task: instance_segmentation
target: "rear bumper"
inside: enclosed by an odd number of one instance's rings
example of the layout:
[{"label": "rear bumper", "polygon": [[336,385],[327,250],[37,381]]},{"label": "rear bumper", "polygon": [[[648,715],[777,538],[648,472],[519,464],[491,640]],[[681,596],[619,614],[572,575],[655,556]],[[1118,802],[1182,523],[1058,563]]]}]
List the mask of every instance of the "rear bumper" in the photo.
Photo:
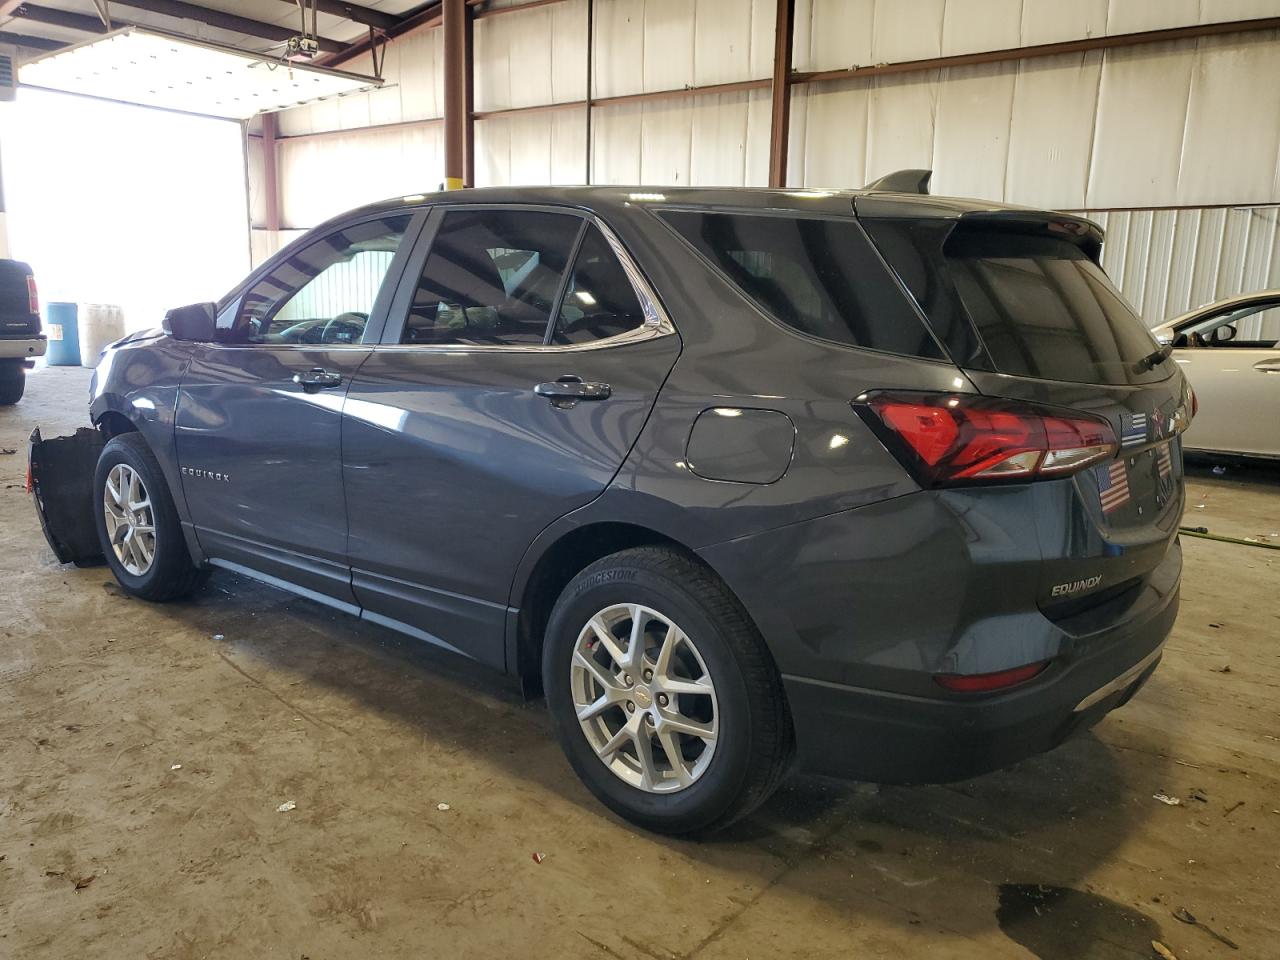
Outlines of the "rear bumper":
[{"label": "rear bumper", "polygon": [[0,337],[0,359],[33,359],[45,355],[47,347],[47,338],[43,335],[33,337],[13,338]]},{"label": "rear bumper", "polygon": [[816,774],[888,783],[937,783],[963,779],[1003,767],[1055,747],[1073,735],[1089,729],[1111,711],[1127,702],[1155,671],[1179,607],[1177,588],[1140,623],[1130,622],[1106,635],[1088,638],[1091,653],[1054,662],[1036,679],[1002,694],[972,698],[939,699],[896,694],[789,676],[783,677],[795,724],[800,766]]},{"label": "rear bumper", "polygon": [[[1177,614],[1182,552],[1172,531],[1138,543],[1117,544],[1091,533],[1056,482],[1015,487],[921,492],[708,547],[698,551],[739,596],[763,636],[785,681],[802,767],[821,774],[883,782],[940,782],[973,776],[1054,747],[1074,732],[1085,729],[1133,693],[1150,673]],[[1043,661],[1049,666],[1026,683],[991,694],[963,694],[942,689],[934,676],[991,674]],[[1094,574],[1105,587],[1123,588],[1073,612],[1043,609],[1051,578],[1066,580]]]}]

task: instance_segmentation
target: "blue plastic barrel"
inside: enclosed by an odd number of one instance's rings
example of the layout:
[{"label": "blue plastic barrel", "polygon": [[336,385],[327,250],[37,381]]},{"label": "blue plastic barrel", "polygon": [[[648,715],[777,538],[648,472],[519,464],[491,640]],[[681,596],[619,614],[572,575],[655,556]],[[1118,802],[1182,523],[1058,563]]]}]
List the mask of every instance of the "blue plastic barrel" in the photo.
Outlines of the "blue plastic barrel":
[{"label": "blue plastic barrel", "polygon": [[68,366],[77,366],[81,364],[78,327],[78,312],[76,303],[56,302],[48,302],[46,310],[46,327],[45,331],[48,341],[47,345],[46,360],[49,365]]}]

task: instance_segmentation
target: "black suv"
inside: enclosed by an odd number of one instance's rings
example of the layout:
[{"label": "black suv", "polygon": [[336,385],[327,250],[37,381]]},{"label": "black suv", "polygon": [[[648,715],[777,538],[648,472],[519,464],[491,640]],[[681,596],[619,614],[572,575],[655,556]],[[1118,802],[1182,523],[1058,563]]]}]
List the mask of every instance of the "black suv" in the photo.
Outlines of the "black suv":
[{"label": "black suv", "polygon": [[[909,193],[596,187],[491,189],[408,197],[363,208],[318,227],[265,264],[219,302],[171,310],[164,329],[134,335],[108,350],[96,371],[86,452],[97,540],[124,589],[157,601],[191,592],[210,565],[242,572],[517,675],[544,692],[569,761],[596,796],[624,816],[651,829],[685,833],[725,825],[762,802],[792,762],[817,773],[901,783],[966,777],[1050,748],[1128,699],[1153,671],[1176,614],[1181,561],[1176,532],[1183,501],[1179,435],[1192,414],[1183,378],[1098,267],[1101,230],[1080,217]],[[61,481],[44,442],[34,444],[37,503],[47,504]],[[48,516],[56,548],[59,530],[76,521]]]},{"label": "black suv", "polygon": [[25,371],[36,357],[45,355],[46,339],[42,333],[36,284],[31,268],[26,263],[0,258],[0,406],[16,404],[23,395],[25,387]]}]

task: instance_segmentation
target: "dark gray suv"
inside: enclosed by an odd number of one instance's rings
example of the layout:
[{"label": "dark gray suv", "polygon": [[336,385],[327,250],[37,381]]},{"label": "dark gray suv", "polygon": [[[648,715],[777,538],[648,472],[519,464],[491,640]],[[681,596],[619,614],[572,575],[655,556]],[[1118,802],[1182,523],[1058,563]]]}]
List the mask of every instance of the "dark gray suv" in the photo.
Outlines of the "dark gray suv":
[{"label": "dark gray suv", "polygon": [[[1130,698],[1154,669],[1178,608],[1182,490],[1180,439],[1194,403],[1182,376],[1099,269],[1100,228],[1078,217],[907,193],[597,187],[496,189],[407,197],[342,215],[290,245],[219,302],[172,310],[162,330],[131,336],[107,351],[93,383],[90,430],[76,439],[95,532],[112,570],[126,591],[156,601],[188,594],[210,565],[236,570],[519,676],[530,691],[542,688],[570,764],[604,804],[648,829],[682,833],[722,827],[759,805],[793,763],[817,773],[893,783],[967,778],[1052,747]],[[74,470],[56,469],[50,440],[33,443],[33,484],[56,551],[72,560],[70,520],[49,507]]]}]

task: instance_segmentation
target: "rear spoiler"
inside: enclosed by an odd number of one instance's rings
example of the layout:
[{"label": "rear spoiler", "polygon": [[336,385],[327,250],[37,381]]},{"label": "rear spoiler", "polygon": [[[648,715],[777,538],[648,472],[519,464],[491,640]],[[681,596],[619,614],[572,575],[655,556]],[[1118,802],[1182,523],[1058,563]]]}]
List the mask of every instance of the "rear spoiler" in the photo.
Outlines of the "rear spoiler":
[{"label": "rear spoiler", "polygon": [[983,201],[900,193],[891,195],[880,193],[863,193],[854,197],[855,213],[859,219],[896,221],[907,220],[950,221],[958,228],[969,227],[1052,236],[1074,243],[1096,262],[1099,258],[1105,232],[1097,223],[1084,217],[1061,212],[990,203]]},{"label": "rear spoiler", "polygon": [[88,427],[79,428],[72,436],[43,439],[38,427],[30,434],[28,484],[44,535],[59,562],[87,566],[102,563],[104,559],[98,537],[93,506],[93,480],[98,458],[106,441],[99,431]]}]

